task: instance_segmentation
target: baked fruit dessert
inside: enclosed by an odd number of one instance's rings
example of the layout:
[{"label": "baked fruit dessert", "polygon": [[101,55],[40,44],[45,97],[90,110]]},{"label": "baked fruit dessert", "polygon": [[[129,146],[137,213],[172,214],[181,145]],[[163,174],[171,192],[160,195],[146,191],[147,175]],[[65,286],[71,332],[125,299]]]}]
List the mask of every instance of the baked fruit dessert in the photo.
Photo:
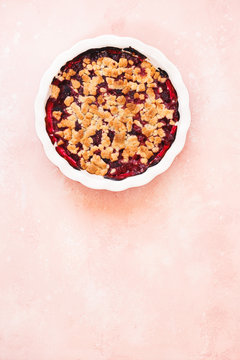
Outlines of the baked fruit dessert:
[{"label": "baked fruit dessert", "polygon": [[166,72],[153,66],[146,57],[132,48],[123,49],[111,47],[105,47],[86,51],[65,64],[60,70],[59,74],[52,80],[51,89],[51,94],[46,103],[46,127],[48,134],[58,153],[73,167],[79,170],[85,170],[92,174],[103,176],[108,179],[119,180],[145,172],[149,167],[158,164],[174,141],[177,129],[179,118],[177,94]]}]

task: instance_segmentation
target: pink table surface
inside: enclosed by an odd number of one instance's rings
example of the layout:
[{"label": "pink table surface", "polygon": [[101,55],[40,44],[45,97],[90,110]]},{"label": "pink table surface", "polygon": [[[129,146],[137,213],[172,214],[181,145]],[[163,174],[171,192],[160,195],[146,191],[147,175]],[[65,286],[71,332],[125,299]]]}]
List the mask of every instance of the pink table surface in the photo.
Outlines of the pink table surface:
[{"label": "pink table surface", "polygon": [[[239,184],[240,180],[239,161],[239,97],[240,1],[154,1],[150,0],[112,1],[4,1],[0,0],[0,115],[1,138],[0,177],[1,181],[0,300],[0,360],[240,360],[240,273]],[[91,190],[64,177],[56,167],[49,162],[35,133],[33,105],[41,76],[57,54],[68,48],[79,40],[105,33],[133,36],[162,50],[179,68],[190,93],[192,122],[185,148],[168,171],[143,187],[118,193]]]}]

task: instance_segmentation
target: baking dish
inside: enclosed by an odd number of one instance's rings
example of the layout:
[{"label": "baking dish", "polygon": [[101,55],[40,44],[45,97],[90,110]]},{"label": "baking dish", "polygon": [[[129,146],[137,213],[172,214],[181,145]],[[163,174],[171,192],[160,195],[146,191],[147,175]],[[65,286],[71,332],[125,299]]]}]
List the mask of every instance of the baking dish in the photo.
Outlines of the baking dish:
[{"label": "baking dish", "polygon": [[[73,180],[77,181],[90,188],[97,189],[103,189],[113,191],[121,191],[129,188],[136,187],[146,184],[158,175],[166,171],[183,148],[190,122],[189,96],[179,71],[166,57],[161,51],[136,39],[128,37],[121,37],[113,35],[105,35],[94,38],[80,41],[68,50],[60,54],[45,73],[41,80],[39,90],[36,98],[35,105],[36,131],[41,141],[47,157],[60,169],[63,174]],[[100,48],[106,46],[113,46],[121,48],[132,47],[146,56],[155,67],[159,67],[167,72],[171,81],[177,92],[178,96],[180,119],[175,140],[167,152],[159,163],[147,169],[144,173],[124,179],[120,181],[116,181],[75,169],[63,158],[57,153],[47,133],[45,123],[45,105],[50,93],[50,85],[53,78],[64,64],[79,54],[91,48]]]}]

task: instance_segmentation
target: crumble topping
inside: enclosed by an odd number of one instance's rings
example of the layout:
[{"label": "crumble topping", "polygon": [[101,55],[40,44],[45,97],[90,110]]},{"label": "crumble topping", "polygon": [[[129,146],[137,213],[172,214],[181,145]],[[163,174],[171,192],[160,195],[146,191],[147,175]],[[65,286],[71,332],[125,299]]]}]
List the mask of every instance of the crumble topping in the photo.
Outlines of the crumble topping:
[{"label": "crumble topping", "polygon": [[177,123],[179,119],[177,95],[166,73],[160,69],[156,69],[148,60],[136,52],[112,48],[105,48],[80,55],[63,66],[58,76],[54,78],[51,87],[51,95],[47,103],[46,110],[52,103],[52,111],[46,116],[46,124],[50,120],[53,130],[51,134],[48,128],[50,139],[62,150],[61,154],[76,168],[85,170],[92,174],[100,175],[115,179],[119,179],[137,174],[142,172],[159,161],[174,140]]}]

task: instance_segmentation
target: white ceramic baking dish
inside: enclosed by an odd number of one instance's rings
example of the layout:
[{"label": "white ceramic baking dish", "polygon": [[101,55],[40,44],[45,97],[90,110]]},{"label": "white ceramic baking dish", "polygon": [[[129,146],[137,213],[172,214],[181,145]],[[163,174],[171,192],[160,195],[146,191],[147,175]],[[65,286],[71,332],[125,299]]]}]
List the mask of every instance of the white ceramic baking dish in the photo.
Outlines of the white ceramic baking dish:
[{"label": "white ceramic baking dish", "polygon": [[[121,37],[113,35],[105,35],[80,41],[68,50],[58,55],[41,79],[39,90],[36,98],[35,105],[36,130],[38,136],[42,143],[46,154],[50,161],[58,167],[64,175],[73,180],[77,181],[90,188],[97,189],[104,189],[112,191],[121,191],[129,188],[141,186],[148,183],[154,178],[168,169],[175,158],[183,148],[190,122],[189,96],[179,71],[167,58],[161,51],[136,39],[128,37]],[[79,54],[91,48],[100,48],[105,46],[113,46],[121,48],[125,48],[130,46],[146,56],[155,67],[159,67],[167,72],[172,83],[176,90],[178,95],[180,119],[175,140],[172,145],[159,163],[151,167],[144,173],[118,181],[107,179],[101,176],[89,174],[88,172],[76,170],[62,157],[58,154],[47,133],[45,125],[45,105],[50,93],[49,89],[53,78],[64,64]]]}]

